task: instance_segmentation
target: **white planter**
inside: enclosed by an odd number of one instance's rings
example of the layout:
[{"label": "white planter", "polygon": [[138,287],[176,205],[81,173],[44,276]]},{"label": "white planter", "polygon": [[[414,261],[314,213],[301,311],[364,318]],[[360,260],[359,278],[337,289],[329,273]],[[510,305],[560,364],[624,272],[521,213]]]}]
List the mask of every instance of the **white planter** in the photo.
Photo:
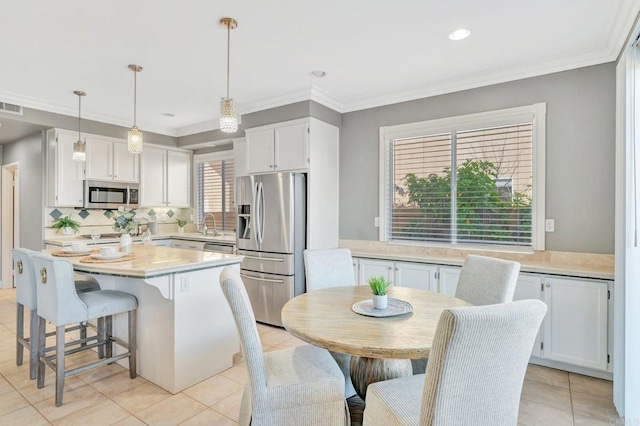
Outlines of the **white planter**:
[{"label": "white planter", "polygon": [[184,227],[180,227],[179,226],[178,231],[179,234],[183,234],[184,232]]},{"label": "white planter", "polygon": [[73,233],[73,229],[70,227],[63,227],[62,230],[62,234],[65,235],[72,235]]},{"label": "white planter", "polygon": [[373,295],[373,304],[375,309],[380,309],[380,310],[388,308],[387,307],[387,295]]}]

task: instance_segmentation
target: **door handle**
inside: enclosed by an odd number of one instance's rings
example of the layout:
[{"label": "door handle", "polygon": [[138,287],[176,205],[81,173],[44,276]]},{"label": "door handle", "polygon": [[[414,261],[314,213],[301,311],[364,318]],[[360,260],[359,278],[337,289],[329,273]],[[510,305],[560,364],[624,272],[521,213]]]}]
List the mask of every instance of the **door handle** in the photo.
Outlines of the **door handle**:
[{"label": "door handle", "polygon": [[250,279],[267,282],[276,283],[284,283],[284,280],[272,279],[262,278],[250,276],[244,274],[240,274],[241,277],[245,278]]}]

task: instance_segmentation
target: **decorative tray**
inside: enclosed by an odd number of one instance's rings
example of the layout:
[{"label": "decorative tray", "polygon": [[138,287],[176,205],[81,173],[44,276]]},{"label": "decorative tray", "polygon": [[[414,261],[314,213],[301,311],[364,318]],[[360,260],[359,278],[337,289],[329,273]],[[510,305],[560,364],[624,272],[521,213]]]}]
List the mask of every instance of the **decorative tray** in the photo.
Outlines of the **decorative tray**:
[{"label": "decorative tray", "polygon": [[388,298],[387,309],[375,309],[373,305],[373,300],[371,299],[355,303],[352,307],[352,309],[355,313],[366,316],[377,317],[388,317],[401,315],[413,312],[413,306],[408,302],[392,298]]}]

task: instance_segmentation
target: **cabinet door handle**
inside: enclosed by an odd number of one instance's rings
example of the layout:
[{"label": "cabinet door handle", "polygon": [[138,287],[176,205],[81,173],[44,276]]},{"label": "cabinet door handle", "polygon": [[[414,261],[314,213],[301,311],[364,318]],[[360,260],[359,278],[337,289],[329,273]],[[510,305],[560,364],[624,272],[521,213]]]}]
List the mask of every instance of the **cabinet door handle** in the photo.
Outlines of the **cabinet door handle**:
[{"label": "cabinet door handle", "polygon": [[546,285],[547,288],[550,288],[551,286],[548,282]]}]

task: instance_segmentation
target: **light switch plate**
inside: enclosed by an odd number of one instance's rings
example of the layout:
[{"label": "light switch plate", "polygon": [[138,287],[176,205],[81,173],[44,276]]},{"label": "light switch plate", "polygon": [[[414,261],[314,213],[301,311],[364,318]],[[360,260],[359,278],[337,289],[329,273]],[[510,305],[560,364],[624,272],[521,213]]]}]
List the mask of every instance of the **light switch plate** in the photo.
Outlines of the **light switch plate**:
[{"label": "light switch plate", "polygon": [[545,222],[545,231],[548,232],[554,232],[555,227],[555,223],[554,219],[546,219]]},{"label": "light switch plate", "polygon": [[379,217],[374,217],[374,225],[375,227],[379,227]]}]

